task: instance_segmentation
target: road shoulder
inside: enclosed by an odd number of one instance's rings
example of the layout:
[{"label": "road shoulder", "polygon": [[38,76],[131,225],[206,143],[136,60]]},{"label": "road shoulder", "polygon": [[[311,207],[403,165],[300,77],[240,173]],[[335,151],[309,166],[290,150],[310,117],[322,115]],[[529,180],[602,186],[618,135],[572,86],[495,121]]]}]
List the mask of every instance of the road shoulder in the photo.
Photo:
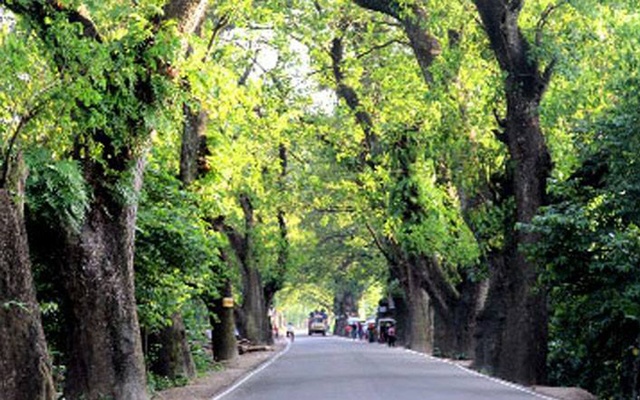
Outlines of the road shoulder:
[{"label": "road shoulder", "polygon": [[225,363],[222,371],[210,371],[205,375],[196,379],[186,386],[168,389],[155,393],[151,400],[210,400],[252,372],[284,350],[286,347],[286,341],[278,341],[273,347],[273,351],[263,351],[246,353],[239,356],[236,360]]}]

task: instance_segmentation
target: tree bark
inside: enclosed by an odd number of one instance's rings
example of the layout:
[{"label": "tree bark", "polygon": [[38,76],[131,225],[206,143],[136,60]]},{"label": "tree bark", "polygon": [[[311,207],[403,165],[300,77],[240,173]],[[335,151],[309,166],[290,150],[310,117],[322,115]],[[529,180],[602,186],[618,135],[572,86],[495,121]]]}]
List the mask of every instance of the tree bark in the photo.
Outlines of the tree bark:
[{"label": "tree bark", "polygon": [[415,273],[415,266],[407,265],[407,280],[405,284],[406,303],[408,311],[409,319],[406,347],[422,353],[431,354],[433,351],[433,320],[430,305],[430,298],[422,286],[421,277]]},{"label": "tree bark", "polygon": [[458,289],[460,296],[459,300],[452,304],[450,312],[446,315],[436,312],[434,318],[434,347],[439,355],[449,358],[459,358],[466,359],[474,357],[475,347],[475,342],[474,335],[476,323],[476,319],[481,309],[483,299],[486,295],[487,281],[477,282],[473,282],[463,275],[463,280]]},{"label": "tree bark", "polygon": [[223,304],[223,297],[232,298],[232,288],[231,281],[227,278],[222,292],[222,296],[208,302],[211,322],[213,328],[212,335],[212,340],[213,356],[215,361],[227,361],[235,359],[238,355],[237,340],[235,334],[235,325],[234,310],[233,306]]},{"label": "tree bark", "polygon": [[53,400],[56,395],[51,373],[51,368],[40,317],[40,310],[37,300],[32,278],[24,220],[7,190],[2,188],[0,192],[0,391],[3,399],[10,400],[32,399],[37,400]]},{"label": "tree bark", "polygon": [[186,328],[181,313],[175,312],[171,317],[171,324],[165,327],[158,332],[150,335],[149,341],[151,345],[157,345],[157,351],[155,354],[155,358],[152,362],[150,368],[155,374],[173,379],[184,377],[191,379],[195,378],[196,374],[195,364],[191,355],[186,332]]},{"label": "tree bark", "polygon": [[[515,193],[516,223],[528,224],[546,200],[546,181],[551,169],[550,158],[539,122],[539,105],[552,73],[553,62],[541,73],[538,58],[531,52],[531,47],[519,29],[518,20],[524,1],[484,0],[474,0],[500,68],[506,73],[504,84],[507,103],[506,118],[499,123],[505,131],[498,136],[507,146],[510,157],[510,166],[513,170],[512,186]],[[527,260],[520,250],[523,246],[533,244],[539,240],[537,235],[512,227],[504,251],[504,262],[492,274],[488,300],[478,328],[478,354],[483,355],[493,353],[490,359],[476,358],[477,367],[485,368],[503,378],[526,384],[544,383],[546,376],[547,335],[547,307],[545,290],[536,286],[538,273],[535,264]]]},{"label": "tree bark", "polygon": [[245,338],[258,345],[271,344],[273,339],[268,317],[268,312],[262,280],[260,272],[255,264],[252,239],[256,225],[253,206],[249,196],[242,193],[238,198],[244,214],[245,235],[240,234],[232,227],[226,224],[224,215],[214,219],[211,223],[216,230],[225,234],[238,261],[242,278],[242,293],[241,318],[237,318],[240,334]]},{"label": "tree bark", "polygon": [[338,290],[334,298],[334,311],[336,315],[336,322],[334,326],[334,334],[341,335],[346,335],[346,327],[348,324],[348,318],[358,311],[355,302],[355,296],[352,291],[343,289],[344,290]]},{"label": "tree bark", "polygon": [[427,84],[433,83],[433,78],[430,71],[430,67],[435,59],[441,52],[441,48],[438,40],[427,31],[428,20],[427,11],[418,4],[406,5],[404,1],[392,0],[353,0],[356,4],[363,8],[382,13],[395,19],[400,23],[409,41],[419,67],[424,79]]},{"label": "tree bark", "polygon": [[265,300],[261,276],[259,271],[254,267],[244,269],[243,276],[243,289],[242,293],[243,297],[242,309],[244,317],[244,325],[241,330],[244,336],[254,344],[258,345],[267,344],[272,344],[273,340],[270,329],[268,317],[268,311]]},{"label": "tree bark", "polygon": [[[71,344],[65,391],[65,397],[72,399],[101,399],[107,397],[118,399],[147,399],[146,380],[134,292],[133,265],[133,248],[137,205],[123,205],[108,192],[100,190],[101,184],[94,181],[99,177],[91,173],[92,167],[87,167],[87,182],[96,186],[91,206],[79,233],[68,233],[65,248],[67,259],[62,268],[64,283],[71,305],[69,340]],[[135,168],[133,190],[138,193],[142,182],[143,161],[139,159]]]},{"label": "tree bark", "polygon": [[206,125],[208,117],[205,111],[201,110],[192,110],[186,102],[183,106],[184,124],[181,145],[180,168],[180,180],[186,188],[199,177],[203,176],[209,169],[206,158],[209,154],[206,139]]}]

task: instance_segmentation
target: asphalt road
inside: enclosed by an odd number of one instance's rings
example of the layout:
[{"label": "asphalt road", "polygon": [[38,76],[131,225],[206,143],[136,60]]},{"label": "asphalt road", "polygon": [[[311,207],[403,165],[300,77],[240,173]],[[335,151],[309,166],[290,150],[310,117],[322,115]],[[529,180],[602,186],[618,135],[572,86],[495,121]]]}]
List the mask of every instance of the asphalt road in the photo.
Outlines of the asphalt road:
[{"label": "asphalt road", "polygon": [[286,353],[223,396],[217,396],[214,400],[383,400],[410,400],[423,399],[446,400],[533,400],[546,398],[513,388],[471,373],[458,367],[398,348],[389,348],[384,345],[350,341],[342,338],[314,336],[298,336]]}]

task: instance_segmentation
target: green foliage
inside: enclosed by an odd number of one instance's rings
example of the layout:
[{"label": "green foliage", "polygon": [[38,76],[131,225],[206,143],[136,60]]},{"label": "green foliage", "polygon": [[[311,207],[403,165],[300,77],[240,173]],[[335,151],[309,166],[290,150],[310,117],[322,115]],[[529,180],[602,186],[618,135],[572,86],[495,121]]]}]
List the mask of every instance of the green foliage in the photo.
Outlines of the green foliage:
[{"label": "green foliage", "polygon": [[638,353],[640,346],[640,283],[638,271],[640,263],[640,214],[637,207],[640,184],[637,155],[640,150],[638,100],[633,93],[639,86],[635,71],[629,71],[629,77],[616,86],[617,100],[593,127],[599,139],[585,155],[581,166],[567,182],[555,188],[557,199],[535,222],[534,229],[543,239],[533,252],[545,269],[543,277],[550,290],[552,313],[550,333],[550,369],[553,383],[565,385],[579,385],[596,393],[602,398],[622,399],[637,396]]},{"label": "green foliage", "polygon": [[51,226],[59,226],[68,228],[72,232],[79,232],[89,207],[91,198],[83,177],[82,172],[77,162],[68,160],[55,160],[48,151],[41,149],[35,149],[28,155],[28,163],[30,170],[27,186],[27,204],[31,212],[38,218],[42,219]]},{"label": "green foliage", "polygon": [[180,387],[185,386],[189,383],[189,379],[187,377],[181,376],[172,379],[168,377],[160,376],[156,375],[152,373],[147,373],[147,387],[149,392],[153,394],[157,392],[175,387]]},{"label": "green foliage", "polygon": [[179,181],[162,170],[151,168],[147,174],[137,226],[136,247],[136,288],[141,324],[150,329],[158,328],[170,322],[170,318],[173,313],[181,310],[195,297],[205,293],[215,293],[221,279],[217,250],[221,244],[220,238],[209,230],[197,205],[197,197],[181,189]]}]

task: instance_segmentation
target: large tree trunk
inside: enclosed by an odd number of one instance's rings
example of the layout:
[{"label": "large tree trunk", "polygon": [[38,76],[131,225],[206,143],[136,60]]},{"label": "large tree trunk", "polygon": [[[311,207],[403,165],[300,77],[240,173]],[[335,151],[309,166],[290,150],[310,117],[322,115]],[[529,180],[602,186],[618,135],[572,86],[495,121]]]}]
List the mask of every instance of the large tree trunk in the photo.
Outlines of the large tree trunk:
[{"label": "large tree trunk", "polygon": [[32,279],[26,234],[23,219],[6,189],[0,189],[0,392],[3,399],[10,400],[32,399],[37,400],[53,400],[55,395],[47,349],[40,318],[40,309],[37,301]]},{"label": "large tree trunk", "polygon": [[[535,263],[527,260],[521,249],[538,241],[538,235],[519,229],[515,232],[513,247],[508,248],[507,252],[510,265],[503,283],[508,290],[507,297],[509,301],[505,323],[505,330],[502,334],[502,345],[497,373],[503,377],[527,384],[543,383],[546,379],[546,370],[548,314],[545,288],[537,286],[538,271]],[[537,211],[545,202],[546,182],[550,169],[550,158],[541,132],[537,113],[538,105],[537,99],[532,101],[508,94],[507,131],[509,151],[515,165],[514,184],[518,223],[530,223]]]},{"label": "large tree trunk", "polygon": [[226,235],[238,261],[242,279],[242,304],[237,321],[239,325],[240,334],[255,344],[271,344],[273,339],[268,318],[268,307],[265,300],[265,295],[261,275],[255,263],[252,238],[254,234],[256,222],[252,203],[248,195],[242,193],[238,198],[244,214],[245,232],[243,236],[232,227],[226,224],[224,215],[214,219],[210,223],[214,229]]},{"label": "large tree trunk", "polygon": [[[336,322],[334,326],[334,334],[341,335],[346,335],[346,327],[348,324],[348,318],[357,312],[357,306],[355,302],[355,297],[353,292],[349,290],[344,289],[337,291],[334,297],[334,312],[336,316]],[[344,266],[349,265],[346,262]]]},{"label": "large tree trunk", "polygon": [[[505,92],[507,103],[506,118],[498,122],[505,131],[497,136],[507,145],[513,176],[512,185],[515,195],[516,223],[528,224],[541,206],[545,204],[546,181],[551,169],[550,158],[539,122],[539,105],[552,73],[553,62],[541,73],[539,69],[538,60],[518,26],[518,18],[524,2],[515,1],[507,5],[503,0],[474,0],[501,69],[505,72]],[[536,287],[538,274],[535,264],[527,260],[521,251],[522,247],[538,242],[538,236],[520,229],[511,228],[513,232],[506,232],[507,239],[504,250],[505,263],[493,272],[489,295],[478,332],[479,354],[487,354],[489,348],[493,353],[491,360],[477,359],[476,364],[493,372],[503,378],[526,384],[543,383],[546,377],[547,333],[547,313],[546,294],[544,288]]]},{"label": "large tree trunk", "polygon": [[398,280],[402,289],[403,295],[401,299],[394,298],[395,310],[395,316],[397,324],[397,334],[400,342],[408,348],[424,353],[431,354],[433,350],[433,316],[431,300],[424,288],[422,274],[417,273],[419,266],[409,260],[400,247],[387,239],[387,245],[393,255],[390,265],[390,270],[392,277]]},{"label": "large tree trunk", "polygon": [[[278,206],[277,215],[279,238],[277,246],[277,258],[275,267],[271,272],[269,279],[265,283],[263,293],[265,304],[265,311],[269,316],[272,308],[274,299],[278,291],[282,290],[285,280],[285,276],[289,259],[290,246],[288,236],[288,228],[286,220],[286,214],[282,206]],[[286,180],[288,160],[288,151],[285,143],[280,143],[279,148],[279,158],[281,170],[278,179],[278,188],[283,193],[287,192]],[[269,332],[273,332],[272,318],[270,316],[267,321],[269,326]],[[270,334],[272,341],[273,339],[272,334]]]},{"label": "large tree trunk", "polygon": [[476,336],[477,341],[475,365],[503,378],[527,384],[543,383],[546,376],[547,332],[547,307],[545,289],[537,287],[535,266],[528,262],[517,248],[524,238],[518,233],[514,233],[511,240],[506,244],[501,254],[492,257],[489,289],[486,304],[478,318]]},{"label": "large tree trunk", "polygon": [[[432,278],[428,272],[438,267],[429,264],[430,260],[436,257],[423,255],[419,249],[420,244],[412,243],[396,244],[394,252],[399,262],[399,268],[402,273],[401,281],[405,293],[410,319],[407,347],[422,352],[429,353],[433,352],[433,320],[431,316],[430,299],[424,288],[431,289],[431,294],[437,294],[435,285],[425,285],[425,280]],[[402,216],[403,230],[410,231],[417,224],[424,220],[425,210],[419,202],[419,188],[413,180],[414,166],[417,160],[418,149],[409,132],[403,131],[396,142],[393,163],[394,170],[393,177],[396,187],[392,193],[392,201],[402,206]]]},{"label": "large tree trunk", "polygon": [[[90,400],[108,398],[134,400],[147,398],[145,376],[133,284],[133,262],[134,228],[137,209],[135,205],[127,205],[113,192],[119,183],[115,177],[128,171],[135,150],[127,144],[128,136],[115,140],[99,129],[79,133],[85,140],[78,140],[73,156],[84,164],[86,182],[93,190],[92,202],[79,232],[68,232],[64,249],[68,258],[61,269],[70,304],[69,335],[70,350],[65,392],[66,398]],[[66,70],[69,62],[76,66],[84,66],[86,62],[67,47],[69,41],[60,40],[52,30],[51,20],[65,19],[82,27],[74,32],[78,39],[97,45],[104,43],[98,28],[84,12],[68,8],[59,2],[22,1],[18,2],[2,2],[14,11],[25,16],[52,51],[58,70]],[[184,34],[195,26],[192,22],[201,19],[207,0],[174,0],[167,3],[165,15],[166,19],[178,19],[178,26]],[[137,82],[136,92],[141,103],[158,100],[151,93],[150,82]],[[139,162],[134,169],[133,193],[137,194],[141,186],[143,163]],[[145,125],[142,120],[128,119],[129,133],[140,134]],[[87,115],[93,115],[92,106],[82,105]],[[91,159],[95,154],[94,149],[101,151],[100,160]],[[93,144],[97,145],[95,149],[88,148]],[[140,51],[148,50],[141,46]],[[119,90],[111,85],[110,89]]]},{"label": "large tree trunk", "polygon": [[230,304],[224,304],[223,299],[225,298],[232,299],[232,287],[231,282],[228,278],[222,291],[223,296],[213,299],[207,304],[210,312],[211,323],[213,328],[212,335],[212,340],[213,356],[215,361],[226,361],[235,359],[238,355],[237,341],[235,334],[235,328],[234,307]]},{"label": "large tree trunk", "polygon": [[165,327],[159,331],[150,335],[149,341],[152,346],[157,347],[155,354],[155,358],[152,362],[150,368],[155,374],[173,379],[180,377],[185,377],[190,379],[195,378],[196,374],[195,364],[191,355],[186,330],[182,316],[179,312],[175,312],[171,317],[171,324]]},{"label": "large tree trunk", "polygon": [[[70,302],[69,329],[69,359],[64,396],[72,400],[79,399],[96,400],[106,398],[138,400],[147,399],[145,373],[134,291],[133,260],[134,233],[137,205],[124,205],[103,189],[94,191],[94,198],[79,234],[69,233],[65,249],[67,258],[62,267],[63,279]],[[142,179],[143,161],[139,161],[135,168],[133,190],[139,191]],[[96,177],[88,174],[88,182],[94,184]]]},{"label": "large tree trunk", "polygon": [[406,347],[422,353],[431,354],[433,351],[433,321],[429,296],[423,288],[420,277],[416,275],[413,268],[409,267],[407,273],[408,278],[405,284],[406,303],[409,317],[408,331],[406,336],[407,340],[405,344]]},{"label": "large tree trunk", "polygon": [[208,117],[206,113],[202,110],[193,110],[186,102],[183,106],[184,124],[181,144],[180,169],[179,173],[181,181],[186,188],[199,177],[205,174],[209,170],[206,158],[210,153],[207,145],[206,136],[206,125]]},{"label": "large tree trunk", "polygon": [[398,344],[403,346],[408,343],[410,339],[409,335],[411,322],[409,312],[408,306],[404,293],[399,296],[392,296],[395,308],[393,315],[396,321],[396,328]]},{"label": "large tree trunk", "polygon": [[243,336],[255,344],[271,344],[273,340],[271,333],[268,317],[268,311],[266,305],[261,277],[259,272],[255,267],[245,268],[243,275],[243,298],[242,309],[244,316],[244,325],[242,329]]},{"label": "large tree trunk", "polygon": [[465,359],[473,357],[475,350],[475,342],[474,335],[476,323],[476,319],[482,304],[482,300],[486,294],[486,282],[472,282],[464,276],[463,281],[458,290],[460,297],[458,301],[451,305],[451,312],[446,315],[436,312],[434,316],[434,346],[440,355],[450,358],[461,358]]}]

